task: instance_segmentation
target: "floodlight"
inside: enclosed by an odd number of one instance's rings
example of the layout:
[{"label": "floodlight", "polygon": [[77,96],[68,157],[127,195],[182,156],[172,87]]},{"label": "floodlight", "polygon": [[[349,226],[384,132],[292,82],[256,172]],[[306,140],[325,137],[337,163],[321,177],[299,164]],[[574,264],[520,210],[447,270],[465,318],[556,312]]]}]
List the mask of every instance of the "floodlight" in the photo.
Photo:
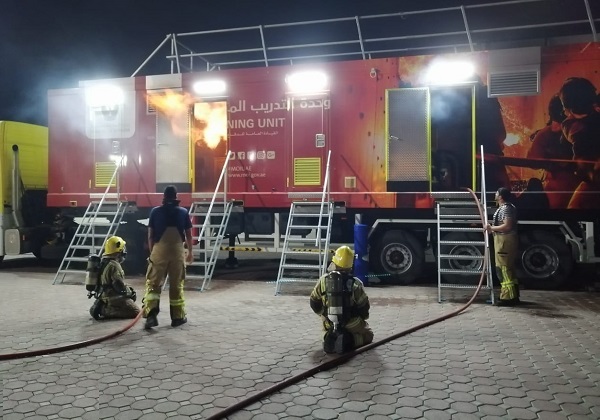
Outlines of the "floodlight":
[{"label": "floodlight", "polygon": [[85,101],[88,106],[93,107],[114,108],[124,103],[124,92],[120,87],[112,85],[97,85],[88,87],[85,91]]},{"label": "floodlight", "polygon": [[320,71],[307,71],[290,74],[286,79],[286,80],[290,93],[299,94],[305,94],[325,92],[328,87],[328,79],[326,74]]},{"label": "floodlight", "polygon": [[470,61],[461,61],[440,60],[432,62],[426,74],[425,79],[426,83],[432,85],[448,85],[470,81],[474,81],[475,71],[475,66]]},{"label": "floodlight", "polygon": [[221,80],[204,80],[195,82],[193,86],[194,92],[201,96],[214,95],[223,95],[226,91],[226,83]]}]

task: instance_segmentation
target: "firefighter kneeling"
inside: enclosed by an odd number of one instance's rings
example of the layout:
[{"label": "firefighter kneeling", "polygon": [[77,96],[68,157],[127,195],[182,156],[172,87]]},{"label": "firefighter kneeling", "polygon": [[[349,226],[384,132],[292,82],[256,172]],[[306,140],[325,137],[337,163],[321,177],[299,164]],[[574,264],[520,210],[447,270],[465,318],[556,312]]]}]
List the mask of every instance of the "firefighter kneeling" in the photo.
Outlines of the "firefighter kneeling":
[{"label": "firefighter kneeling", "polygon": [[117,236],[113,236],[107,240],[102,258],[94,255],[89,256],[86,283],[86,288],[88,292],[88,298],[95,297],[96,299],[90,310],[90,315],[97,320],[115,318],[126,319],[135,318],[140,311],[139,307],[135,304],[136,296],[135,290],[124,282],[124,272],[120,264],[125,260],[125,241]]},{"label": "firefighter kneeling", "polygon": [[320,278],[314,288],[310,296],[310,305],[312,310],[323,319],[324,339],[323,348],[326,353],[343,353],[373,342],[373,333],[366,321],[369,316],[370,304],[362,283],[358,278],[353,277],[351,273],[354,259],[354,252],[347,246],[343,246],[337,249],[329,268],[330,272]]}]

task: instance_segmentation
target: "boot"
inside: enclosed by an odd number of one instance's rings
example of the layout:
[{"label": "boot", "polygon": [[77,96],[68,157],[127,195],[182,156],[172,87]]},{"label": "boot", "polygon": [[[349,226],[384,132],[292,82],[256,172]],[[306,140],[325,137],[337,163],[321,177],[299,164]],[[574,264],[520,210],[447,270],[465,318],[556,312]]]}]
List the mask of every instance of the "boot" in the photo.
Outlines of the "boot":
[{"label": "boot", "polygon": [[519,299],[517,298],[513,298],[515,299],[501,299],[496,302],[495,306],[504,307],[511,307],[515,306],[519,304]]},{"label": "boot", "polygon": [[354,340],[352,334],[346,331],[342,331],[338,336],[335,343],[335,352],[339,354],[343,354],[348,352],[354,349]]},{"label": "boot", "polygon": [[148,330],[154,327],[158,326],[158,322],[157,317],[159,311],[158,308],[155,308],[151,309],[147,316],[145,325],[144,329]]},{"label": "boot", "polygon": [[323,348],[324,352],[329,354],[331,353],[335,353],[336,339],[337,337],[338,336],[331,331],[327,331],[324,337],[323,346]]},{"label": "boot", "polygon": [[188,322],[186,317],[183,318],[177,319],[173,319],[171,324],[173,328],[174,327],[177,327],[182,325]]},{"label": "boot", "polygon": [[98,299],[96,299],[89,311],[90,315],[96,320],[100,320],[104,318],[104,314],[103,316],[105,304],[102,300]]}]

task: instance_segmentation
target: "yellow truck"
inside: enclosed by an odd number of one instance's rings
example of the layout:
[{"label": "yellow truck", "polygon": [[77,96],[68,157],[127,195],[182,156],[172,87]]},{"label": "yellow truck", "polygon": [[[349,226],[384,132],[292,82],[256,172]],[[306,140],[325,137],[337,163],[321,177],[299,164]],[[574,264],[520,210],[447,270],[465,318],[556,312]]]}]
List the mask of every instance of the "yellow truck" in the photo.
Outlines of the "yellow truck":
[{"label": "yellow truck", "polygon": [[42,258],[42,247],[56,243],[53,213],[46,207],[46,198],[48,187],[48,129],[42,126],[10,121],[0,121],[0,196],[3,206],[0,216],[0,262],[7,255],[18,255],[33,252],[38,258]]}]

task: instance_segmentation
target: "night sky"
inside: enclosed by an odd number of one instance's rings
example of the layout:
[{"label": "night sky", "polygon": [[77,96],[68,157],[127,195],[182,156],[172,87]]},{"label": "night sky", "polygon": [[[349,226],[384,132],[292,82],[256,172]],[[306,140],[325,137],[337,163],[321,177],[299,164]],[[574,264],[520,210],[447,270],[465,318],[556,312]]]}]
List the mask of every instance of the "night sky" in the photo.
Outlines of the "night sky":
[{"label": "night sky", "polygon": [[[47,89],[76,87],[79,81],[99,78],[128,77],[136,70],[168,34],[255,25],[394,13],[402,11],[481,3],[487,1],[421,0],[239,0],[232,1],[187,0],[2,0],[0,10],[0,120],[13,120],[41,124],[47,124]],[[552,0],[551,12],[558,12],[568,2],[564,0]]]}]

